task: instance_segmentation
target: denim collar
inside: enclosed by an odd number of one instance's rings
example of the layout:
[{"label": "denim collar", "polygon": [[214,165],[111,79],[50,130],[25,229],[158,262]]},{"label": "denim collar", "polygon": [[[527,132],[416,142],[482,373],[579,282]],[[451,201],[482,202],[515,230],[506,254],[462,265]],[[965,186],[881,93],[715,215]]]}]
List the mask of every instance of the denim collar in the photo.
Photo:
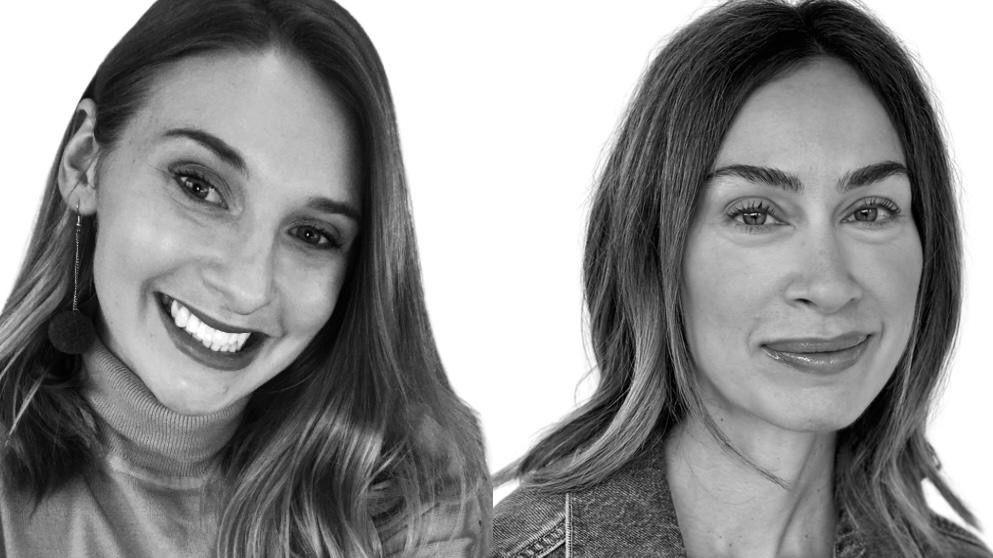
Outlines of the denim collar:
[{"label": "denim collar", "polygon": [[[664,443],[657,438],[640,455],[605,482],[586,490],[570,494],[567,500],[566,521],[572,524],[565,527],[571,535],[569,556],[613,556],[620,548],[629,556],[659,556],[663,558],[686,558],[686,553],[666,475]],[[852,517],[846,511],[839,517],[834,544],[834,558],[861,558],[866,556],[867,540],[858,530]],[[888,546],[883,539],[872,547]],[[896,556],[879,549],[884,552],[872,555]]]}]

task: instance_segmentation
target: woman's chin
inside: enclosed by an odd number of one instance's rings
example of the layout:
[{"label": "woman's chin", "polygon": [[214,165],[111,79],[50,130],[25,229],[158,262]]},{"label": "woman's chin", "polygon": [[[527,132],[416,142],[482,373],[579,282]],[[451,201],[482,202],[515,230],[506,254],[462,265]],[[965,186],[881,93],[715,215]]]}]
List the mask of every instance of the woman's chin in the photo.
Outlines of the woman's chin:
[{"label": "woman's chin", "polygon": [[225,390],[220,392],[204,386],[195,385],[185,389],[164,389],[157,389],[153,386],[148,386],[150,391],[157,401],[169,410],[179,414],[193,416],[208,415],[222,411],[233,405],[242,403],[248,397],[239,397]]},{"label": "woman's chin", "polygon": [[840,402],[825,401],[814,404],[809,403],[800,408],[780,409],[774,413],[771,422],[783,429],[796,432],[815,433],[827,433],[840,431],[853,423],[864,412],[865,406],[857,407]]}]

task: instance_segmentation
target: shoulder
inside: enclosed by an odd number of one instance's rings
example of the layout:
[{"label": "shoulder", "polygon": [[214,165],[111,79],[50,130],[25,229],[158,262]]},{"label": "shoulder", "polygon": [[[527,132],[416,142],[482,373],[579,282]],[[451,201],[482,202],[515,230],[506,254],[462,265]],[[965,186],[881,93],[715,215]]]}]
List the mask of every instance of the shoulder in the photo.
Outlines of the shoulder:
[{"label": "shoulder", "polygon": [[534,558],[563,556],[567,553],[592,556],[677,556],[685,554],[665,476],[664,455],[653,446],[648,446],[622,466],[598,481],[564,494],[524,485],[496,506],[494,518],[494,558]]},{"label": "shoulder", "polygon": [[536,558],[556,556],[556,551],[564,546],[566,533],[565,529],[567,496],[540,490],[534,487],[525,486],[519,488],[498,503],[494,509],[492,557],[497,558],[525,557]]},{"label": "shoulder", "polygon": [[[392,529],[388,529],[383,546],[385,556],[403,556],[407,558],[482,558],[488,548],[491,530],[491,510],[492,492],[488,483],[482,483],[477,489],[468,493],[464,499],[439,502],[428,507],[417,520],[417,533],[410,533],[407,525],[397,525]],[[411,549],[407,539],[416,541]]]},{"label": "shoulder", "polygon": [[993,558],[993,554],[987,546],[974,534],[965,528],[942,516],[932,513],[932,523],[937,531],[953,550],[955,558]]},{"label": "shoulder", "polygon": [[[82,531],[92,529],[94,524],[102,521],[103,515],[100,503],[93,495],[89,485],[83,477],[77,477],[41,497],[37,497],[29,491],[12,483],[11,479],[0,476],[0,556],[71,556],[74,548],[80,556],[78,543],[85,538],[80,535]],[[54,537],[52,533],[60,533],[60,537]]]}]

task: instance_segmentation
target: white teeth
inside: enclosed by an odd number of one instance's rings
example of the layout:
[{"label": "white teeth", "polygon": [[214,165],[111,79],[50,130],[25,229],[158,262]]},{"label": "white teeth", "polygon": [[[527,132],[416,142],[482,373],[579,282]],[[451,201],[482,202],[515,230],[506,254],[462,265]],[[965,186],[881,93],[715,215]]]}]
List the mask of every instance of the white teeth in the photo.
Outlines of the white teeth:
[{"label": "white teeth", "polygon": [[174,319],[177,326],[181,328],[185,328],[191,316],[190,312],[185,307],[181,307],[178,312],[179,313],[174,314]]},{"label": "white teeth", "polygon": [[201,343],[205,346],[209,348],[212,341],[212,335],[215,330],[209,326],[202,322],[199,328],[200,338]]},{"label": "white teeth", "polygon": [[192,335],[196,336],[199,327],[201,322],[199,320],[195,315],[190,314],[189,318],[183,328]]},{"label": "white teeth", "polygon": [[210,348],[214,341],[214,335],[217,331],[208,327],[210,326],[201,325],[201,341],[204,346]]},{"label": "white teeth", "polygon": [[200,323],[198,318],[194,315],[190,314],[187,319],[187,323],[183,327],[189,334],[194,334],[198,327]]},{"label": "white teeth", "polygon": [[231,344],[231,337],[233,337],[233,334],[223,333],[225,332],[214,331],[212,337],[211,342],[211,346],[212,350],[218,350]]},{"label": "white teeth", "polygon": [[181,304],[174,300],[170,303],[170,313],[177,327],[183,329],[209,349],[219,352],[236,352],[241,349],[250,337],[250,333],[230,333],[217,330],[203,323],[200,319]]},{"label": "white teeth", "polygon": [[208,326],[202,322],[198,321],[196,330],[194,333],[195,337],[202,342],[206,341],[206,335],[208,330]]}]

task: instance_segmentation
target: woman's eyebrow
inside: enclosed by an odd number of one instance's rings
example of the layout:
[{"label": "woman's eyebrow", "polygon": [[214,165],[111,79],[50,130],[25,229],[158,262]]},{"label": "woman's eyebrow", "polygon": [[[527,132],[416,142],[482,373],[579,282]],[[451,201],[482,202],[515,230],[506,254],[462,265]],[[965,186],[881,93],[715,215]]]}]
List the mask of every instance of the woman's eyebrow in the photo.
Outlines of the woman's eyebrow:
[{"label": "woman's eyebrow", "polygon": [[237,150],[218,137],[201,129],[193,128],[177,128],[170,129],[163,133],[163,137],[181,137],[191,139],[215,154],[219,158],[236,169],[243,174],[248,175],[247,166],[244,159]]},{"label": "woman's eyebrow", "polygon": [[797,176],[775,168],[750,165],[736,164],[716,169],[706,176],[707,181],[724,176],[737,176],[751,182],[764,184],[781,188],[790,192],[797,192],[802,191],[803,185]]},{"label": "woman's eyebrow", "polygon": [[317,211],[332,214],[340,214],[350,218],[357,222],[360,220],[360,212],[352,204],[324,197],[312,197],[307,200],[306,206]]},{"label": "woman's eyebrow", "polygon": [[[801,180],[796,175],[775,168],[750,165],[737,164],[726,166],[716,169],[707,175],[706,181],[723,176],[736,176],[754,183],[764,184],[780,188],[790,192],[800,192],[804,189]],[[899,174],[909,176],[909,172],[903,164],[892,161],[877,162],[846,173],[837,183],[838,191],[846,192],[852,189],[878,182],[892,175]]]},{"label": "woman's eyebrow", "polygon": [[848,173],[839,180],[838,185],[839,190],[844,192],[857,187],[863,186],[877,182],[896,174],[902,174],[909,177],[909,173],[907,169],[903,164],[892,161],[886,161],[866,166]]}]

